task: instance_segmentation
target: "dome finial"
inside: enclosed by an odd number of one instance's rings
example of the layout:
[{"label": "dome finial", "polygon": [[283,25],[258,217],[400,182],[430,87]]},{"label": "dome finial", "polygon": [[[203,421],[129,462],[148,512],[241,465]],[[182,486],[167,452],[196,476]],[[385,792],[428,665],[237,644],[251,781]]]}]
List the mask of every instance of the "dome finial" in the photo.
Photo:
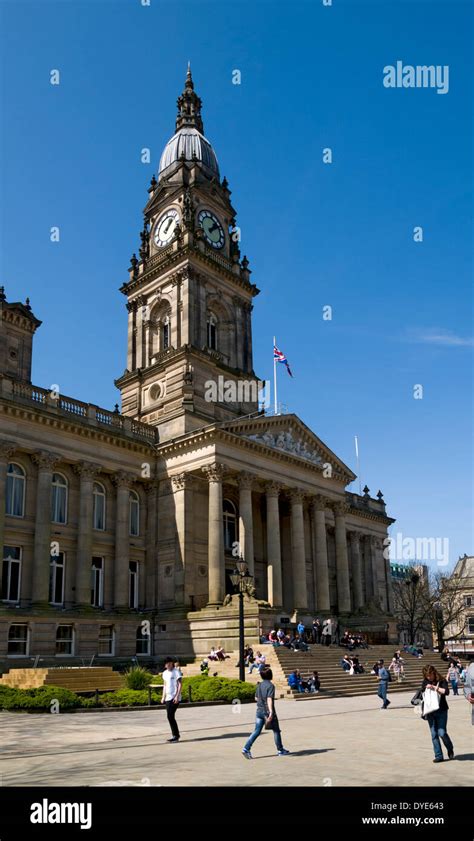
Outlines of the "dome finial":
[{"label": "dome finial", "polygon": [[176,121],[176,132],[185,126],[195,128],[202,134],[204,133],[201,115],[201,100],[194,90],[194,85],[192,77],[190,61],[188,61],[188,66],[184,90],[177,101],[178,113]]}]

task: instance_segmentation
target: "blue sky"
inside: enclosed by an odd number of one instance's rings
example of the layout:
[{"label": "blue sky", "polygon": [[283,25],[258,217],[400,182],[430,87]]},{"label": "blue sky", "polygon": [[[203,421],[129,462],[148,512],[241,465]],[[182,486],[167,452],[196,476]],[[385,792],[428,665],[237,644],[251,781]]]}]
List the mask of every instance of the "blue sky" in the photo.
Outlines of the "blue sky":
[{"label": "blue sky", "polygon": [[[191,60],[196,89],[203,100],[204,127],[229,183],[253,280],[261,290],[253,312],[255,371],[264,379],[272,376],[272,334],[293,365],[293,381],[281,369],[279,398],[355,469],[354,434],[359,436],[362,481],[374,495],[380,488],[403,536],[449,538],[451,561],[474,550],[472,535],[472,200],[472,50],[469,2],[415,2],[309,2],[181,0],[179,4],[152,0],[149,8],[137,0],[1,1],[2,215],[0,219],[1,277],[9,300],[31,298],[33,310],[43,322],[35,340],[33,381],[39,385],[59,384],[62,393],[111,408],[119,397],[112,381],[124,371],[126,358],[126,309],[118,288],[126,278],[130,254],[137,250],[147,186],[174,127],[176,97],[182,91],[187,61]],[[382,68],[399,60],[411,65],[449,65],[449,92],[442,96],[433,89],[385,89]],[[54,67],[61,71],[61,85],[51,87],[48,76]],[[49,228],[60,225],[61,243],[50,243]],[[141,148],[151,148],[152,165],[140,163]],[[322,163],[322,148],[333,149],[333,164]],[[423,226],[423,243],[413,242],[413,227]],[[423,400],[413,399],[414,384],[424,385]],[[321,318],[324,305],[333,306],[332,322]],[[231,84],[234,69],[242,71],[241,85]]]}]

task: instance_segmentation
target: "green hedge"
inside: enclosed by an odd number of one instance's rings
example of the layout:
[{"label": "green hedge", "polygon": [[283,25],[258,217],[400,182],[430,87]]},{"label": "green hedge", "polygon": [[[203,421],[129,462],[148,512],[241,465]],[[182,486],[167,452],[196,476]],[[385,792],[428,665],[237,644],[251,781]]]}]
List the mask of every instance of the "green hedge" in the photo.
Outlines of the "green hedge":
[{"label": "green hedge", "polygon": [[[84,697],[61,687],[47,686],[34,689],[21,690],[0,685],[0,709],[9,710],[26,710],[50,712],[52,700],[58,700],[60,712],[80,708],[93,708],[97,706],[95,697]],[[213,701],[220,701],[231,703],[236,700],[243,701],[250,701],[254,699],[255,691],[254,685],[219,677],[199,676],[183,679],[183,701],[188,702],[190,686],[192,702]],[[149,698],[148,688],[140,690],[126,688],[99,695],[99,707],[107,707],[147,706]],[[161,690],[152,690],[152,704],[159,704],[162,696]],[[161,675],[151,675],[149,682],[162,684]]]}]

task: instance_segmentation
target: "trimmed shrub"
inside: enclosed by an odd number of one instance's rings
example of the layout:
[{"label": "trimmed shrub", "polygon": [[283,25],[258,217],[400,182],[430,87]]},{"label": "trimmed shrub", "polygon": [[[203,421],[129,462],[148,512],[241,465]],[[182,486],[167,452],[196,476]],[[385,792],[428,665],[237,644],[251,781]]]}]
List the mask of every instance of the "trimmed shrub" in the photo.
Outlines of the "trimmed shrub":
[{"label": "trimmed shrub", "polygon": [[[100,696],[100,705],[105,707],[136,706],[146,706],[148,703],[148,690],[121,689],[111,692],[105,693]],[[161,693],[152,692],[152,702],[156,703],[161,700]]]},{"label": "trimmed shrub", "polygon": [[38,687],[40,688],[22,690],[9,688],[9,692],[2,692],[0,695],[0,705],[3,709],[10,710],[23,710],[50,711],[52,701],[58,701],[60,713],[61,712],[79,707],[81,703],[79,696],[75,693],[62,687],[48,686]]},{"label": "trimmed shrub", "polygon": [[140,666],[136,666],[127,671],[125,674],[126,688],[133,690],[143,690],[147,688],[150,683],[159,681],[154,681],[154,675],[144,668]]}]

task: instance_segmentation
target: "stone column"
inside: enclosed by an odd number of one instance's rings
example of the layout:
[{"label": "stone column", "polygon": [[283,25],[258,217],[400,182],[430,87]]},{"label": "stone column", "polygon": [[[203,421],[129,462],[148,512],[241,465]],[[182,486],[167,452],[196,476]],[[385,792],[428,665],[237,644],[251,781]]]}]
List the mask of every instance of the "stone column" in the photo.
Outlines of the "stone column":
[{"label": "stone column", "polygon": [[79,605],[90,605],[91,599],[91,575],[93,532],[93,483],[100,470],[99,466],[84,462],[75,466],[74,470],[80,476],[80,489],[77,548],[75,586],[75,603]]},{"label": "stone column", "polygon": [[354,609],[356,610],[364,605],[364,601],[362,579],[362,572],[360,548],[360,532],[350,530],[349,535],[351,551],[352,571],[353,599]]},{"label": "stone column", "polygon": [[14,442],[2,441],[0,443],[0,549],[3,559],[4,535],[5,516],[6,494],[6,483],[8,464],[16,449]]},{"label": "stone column", "polygon": [[252,493],[253,475],[243,472],[238,476],[239,492],[239,536],[240,550],[246,563],[251,575],[254,576],[254,551],[253,528]]},{"label": "stone column", "polygon": [[308,605],[307,598],[306,565],[304,534],[303,499],[304,493],[298,490],[294,490],[290,492],[291,508],[291,535],[294,601],[294,609],[307,610]]},{"label": "stone column", "polygon": [[348,510],[344,503],[335,503],[333,508],[335,519],[336,564],[338,603],[338,613],[349,613],[351,609],[350,586],[349,565],[347,548],[346,525],[345,516]]},{"label": "stone column", "polygon": [[157,534],[157,510],[158,488],[156,481],[152,480],[144,486],[147,496],[146,523],[146,572],[145,595],[145,604],[147,608],[157,607],[158,603],[158,595],[157,591],[158,581]]},{"label": "stone column", "polygon": [[112,477],[116,488],[115,542],[114,581],[114,608],[129,608],[129,555],[130,545],[129,522],[129,502],[130,488],[133,478],[127,473],[120,471]]},{"label": "stone column", "polygon": [[389,554],[389,545],[382,544],[382,549],[385,567],[385,575],[387,594],[387,598],[388,612],[393,614],[394,610],[394,602],[393,583],[391,573],[390,561]]},{"label": "stone column", "polygon": [[278,483],[271,482],[267,484],[265,489],[266,493],[267,531],[267,564],[268,586],[268,600],[271,606],[276,607],[282,606],[283,600],[281,554],[280,529],[279,498],[281,487]]},{"label": "stone column", "polygon": [[171,477],[174,499],[174,505],[176,521],[175,566],[175,600],[178,605],[184,604],[189,608],[192,604],[192,598],[195,594],[194,532],[193,513],[193,498],[196,479],[191,473],[182,473]]},{"label": "stone column", "polygon": [[374,586],[372,568],[372,561],[370,539],[369,535],[362,535],[364,550],[364,566],[365,588],[365,601],[367,602],[374,599]]},{"label": "stone column", "polygon": [[45,451],[39,451],[31,456],[32,460],[37,467],[38,471],[36,497],[36,516],[35,525],[33,579],[32,594],[33,603],[48,603],[49,597],[49,584],[51,549],[51,498],[52,476],[59,460],[59,456]]},{"label": "stone column", "polygon": [[209,481],[209,516],[208,527],[209,531],[208,544],[209,586],[209,605],[222,605],[225,593],[225,570],[224,547],[223,518],[223,505],[222,482],[224,468],[222,464],[215,463],[201,468]]},{"label": "stone column", "polygon": [[381,598],[380,597],[377,565],[376,550],[376,539],[374,535],[367,535],[368,550],[370,561],[370,566],[372,577],[372,581],[373,599],[375,604],[380,607]]},{"label": "stone column", "polygon": [[328,566],[327,540],[325,516],[325,510],[328,504],[328,499],[318,494],[312,501],[310,506],[311,526],[313,546],[313,556],[315,560],[316,582],[315,603],[317,611],[326,612],[330,611],[329,571]]}]

